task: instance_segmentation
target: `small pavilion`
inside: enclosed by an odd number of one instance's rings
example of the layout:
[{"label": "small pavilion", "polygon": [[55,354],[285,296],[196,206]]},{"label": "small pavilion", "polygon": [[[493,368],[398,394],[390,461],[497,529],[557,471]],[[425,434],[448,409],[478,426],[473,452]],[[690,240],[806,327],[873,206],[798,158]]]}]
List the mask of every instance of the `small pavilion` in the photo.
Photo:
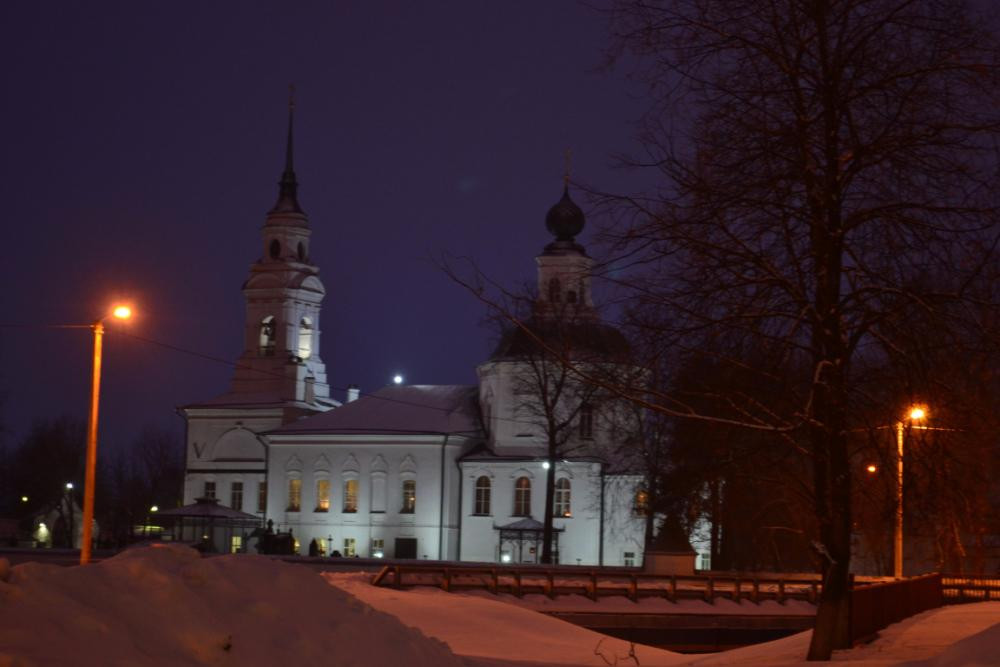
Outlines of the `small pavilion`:
[{"label": "small pavilion", "polygon": [[247,539],[254,530],[262,527],[262,519],[257,516],[239,511],[219,504],[217,498],[196,498],[195,503],[176,508],[158,512],[157,517],[165,524],[171,524],[172,539],[177,542],[188,543],[203,551],[211,553],[236,553],[245,551]]}]

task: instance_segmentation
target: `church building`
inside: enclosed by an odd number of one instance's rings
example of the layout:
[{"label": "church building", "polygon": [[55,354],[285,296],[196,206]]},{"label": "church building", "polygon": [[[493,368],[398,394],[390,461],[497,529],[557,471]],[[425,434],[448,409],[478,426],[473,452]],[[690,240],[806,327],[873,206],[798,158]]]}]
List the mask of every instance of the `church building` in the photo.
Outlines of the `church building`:
[{"label": "church building", "polygon": [[[641,566],[644,531],[642,476],[622,469],[616,436],[601,400],[562,368],[567,390],[547,402],[532,390],[531,373],[539,374],[538,343],[571,340],[574,354],[560,355],[591,368],[623,359],[628,346],[620,331],[600,321],[592,302],[590,280],[591,260],[574,238],[584,227],[584,216],[567,191],[546,217],[548,231],[555,237],[537,258],[538,290],[527,327],[512,326],[490,357],[477,367],[478,385],[395,385],[364,395],[349,386],[342,404],[332,398],[321,351],[321,311],[325,290],[310,252],[311,228],[298,202],[290,115],[286,161],[276,205],[268,212],[262,229],[261,252],[242,288],[246,304],[243,349],[227,393],[180,409],[187,423],[184,504],[205,498],[272,522],[276,530],[291,531],[300,554],[315,540],[321,553],[349,556],[525,563],[541,562],[547,484],[552,484],[553,561],[565,564]],[[559,416],[559,433],[544,429],[545,416]],[[230,543],[215,548],[237,551],[247,546],[235,535]]]}]

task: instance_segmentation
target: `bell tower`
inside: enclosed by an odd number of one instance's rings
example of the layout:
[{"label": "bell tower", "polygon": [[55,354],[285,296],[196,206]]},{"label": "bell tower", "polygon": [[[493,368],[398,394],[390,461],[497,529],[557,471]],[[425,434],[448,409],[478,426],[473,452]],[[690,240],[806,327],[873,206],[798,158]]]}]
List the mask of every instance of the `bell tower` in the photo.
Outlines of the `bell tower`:
[{"label": "bell tower", "polygon": [[325,289],[319,277],[319,269],[311,262],[309,222],[297,199],[298,185],[293,165],[294,98],[290,95],[285,165],[279,184],[278,200],[267,215],[262,230],[261,256],[250,268],[250,274],[242,288],[246,303],[246,318],[243,349],[232,381],[231,394],[245,396],[248,402],[284,403],[311,410],[326,410],[339,404],[330,399],[325,368],[320,356],[320,312]]}]

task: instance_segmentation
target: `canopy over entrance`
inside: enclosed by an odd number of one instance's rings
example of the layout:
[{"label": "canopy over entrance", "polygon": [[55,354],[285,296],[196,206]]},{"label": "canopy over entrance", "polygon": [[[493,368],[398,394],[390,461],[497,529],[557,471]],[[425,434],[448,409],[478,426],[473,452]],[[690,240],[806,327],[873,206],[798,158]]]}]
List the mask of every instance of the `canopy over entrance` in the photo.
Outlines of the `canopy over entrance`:
[{"label": "canopy over entrance", "polygon": [[216,553],[230,553],[244,550],[246,539],[254,529],[261,527],[263,521],[260,517],[246,513],[218,504],[218,498],[197,498],[195,503],[178,508],[158,512],[157,516],[164,524],[172,524],[172,536],[175,541],[191,543],[201,550]]},{"label": "canopy over entrance", "polygon": [[[505,562],[504,557],[505,553],[510,561],[521,563],[537,563],[540,556],[543,542],[544,525],[530,516],[502,526],[494,525],[494,529],[499,531],[500,553],[501,562]],[[553,527],[552,550],[554,562],[558,564],[558,536],[564,529]]]}]

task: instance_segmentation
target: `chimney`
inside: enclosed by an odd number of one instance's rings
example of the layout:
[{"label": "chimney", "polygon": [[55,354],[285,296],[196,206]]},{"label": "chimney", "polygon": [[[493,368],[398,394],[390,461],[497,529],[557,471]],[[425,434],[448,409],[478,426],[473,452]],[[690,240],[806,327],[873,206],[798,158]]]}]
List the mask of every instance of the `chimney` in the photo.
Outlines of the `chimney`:
[{"label": "chimney", "polygon": [[358,386],[354,384],[348,386],[346,393],[346,403],[353,402],[359,398],[360,390]]}]

